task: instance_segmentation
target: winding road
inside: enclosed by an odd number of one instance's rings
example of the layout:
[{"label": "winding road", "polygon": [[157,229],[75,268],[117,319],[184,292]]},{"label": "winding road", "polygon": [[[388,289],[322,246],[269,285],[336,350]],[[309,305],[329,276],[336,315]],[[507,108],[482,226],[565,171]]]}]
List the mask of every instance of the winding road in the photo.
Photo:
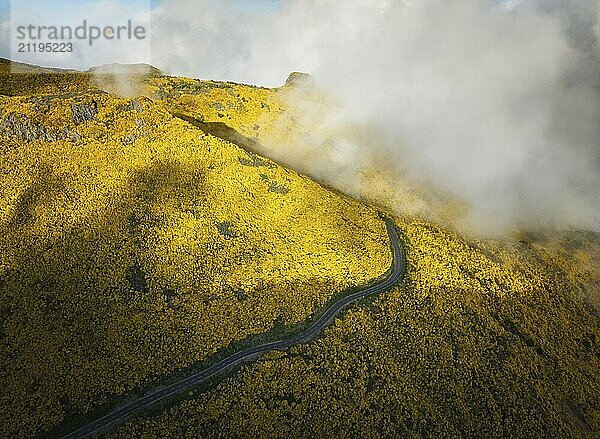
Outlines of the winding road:
[{"label": "winding road", "polygon": [[392,266],[384,278],[379,282],[343,297],[332,305],[304,331],[290,338],[266,343],[248,348],[238,352],[216,363],[208,368],[184,378],[168,386],[154,391],[128,404],[118,408],[104,416],[64,436],[65,439],[86,438],[111,428],[124,421],[135,413],[196,385],[200,384],[216,376],[245,361],[251,360],[268,351],[275,350],[284,350],[294,345],[308,341],[322,331],[334,318],[340,311],[351,303],[370,295],[388,290],[403,278],[406,268],[405,253],[394,224],[390,219],[384,218],[386,225],[393,257]]}]

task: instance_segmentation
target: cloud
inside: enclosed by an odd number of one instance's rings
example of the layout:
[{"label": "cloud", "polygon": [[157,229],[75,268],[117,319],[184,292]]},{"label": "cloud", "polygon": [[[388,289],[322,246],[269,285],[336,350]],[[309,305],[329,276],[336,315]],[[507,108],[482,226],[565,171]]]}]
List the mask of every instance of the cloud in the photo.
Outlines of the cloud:
[{"label": "cloud", "polygon": [[[420,1],[362,0],[290,0],[273,11],[241,10],[219,1],[167,1],[155,12],[153,54],[156,65],[178,74],[267,85],[280,85],[291,70],[309,71],[343,106],[328,110],[299,101],[291,103],[303,109],[305,130],[309,135],[280,147],[274,154],[291,165],[352,193],[370,193],[369,180],[364,177],[379,171],[398,192],[407,185],[436,193],[442,192],[462,201],[468,210],[462,224],[488,234],[513,228],[572,227],[599,230],[600,71],[598,59],[598,2],[590,0],[559,0],[512,2],[504,8],[478,0],[424,0]],[[407,209],[399,198],[392,207],[402,213]]]},{"label": "cloud", "polygon": [[[156,15],[154,33],[160,41],[153,46],[158,65],[179,74],[278,86],[291,70],[308,71],[343,104],[343,108],[311,118],[309,104],[302,108],[312,141],[292,143],[275,154],[297,167],[354,193],[365,192],[363,175],[380,168],[397,187],[406,184],[443,191],[468,205],[467,225],[489,233],[510,228],[561,227],[598,228],[598,207],[600,127],[597,1],[573,1],[513,2],[503,10],[478,0],[370,1],[289,1],[275,12],[240,11],[210,2],[165,2]],[[402,205],[391,206],[402,212]]]},{"label": "cloud", "polygon": [[[600,41],[600,0],[597,1],[596,13],[596,17],[594,27],[595,32],[596,36],[596,42]],[[598,48],[599,50],[600,53],[600,44]]]}]

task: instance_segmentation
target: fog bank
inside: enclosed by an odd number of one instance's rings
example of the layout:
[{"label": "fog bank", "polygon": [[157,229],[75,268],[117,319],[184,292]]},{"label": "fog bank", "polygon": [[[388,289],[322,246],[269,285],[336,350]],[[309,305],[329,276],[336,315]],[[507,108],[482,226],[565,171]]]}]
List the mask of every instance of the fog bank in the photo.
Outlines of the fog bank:
[{"label": "fog bank", "polygon": [[[242,8],[230,2],[168,0],[153,13],[153,64],[175,74],[272,86],[281,85],[290,71],[306,71],[341,104],[328,110],[299,100],[290,104],[299,108],[309,136],[278,146],[274,154],[289,165],[351,193],[378,195],[378,188],[370,188],[373,173],[380,173],[388,185],[401,193],[408,185],[461,200],[466,210],[459,224],[489,235],[512,229],[561,228],[600,229],[600,56],[599,31],[600,0],[511,0],[498,3],[474,0],[347,0],[289,0],[276,9]],[[390,206],[399,213],[407,213],[400,196]]]}]

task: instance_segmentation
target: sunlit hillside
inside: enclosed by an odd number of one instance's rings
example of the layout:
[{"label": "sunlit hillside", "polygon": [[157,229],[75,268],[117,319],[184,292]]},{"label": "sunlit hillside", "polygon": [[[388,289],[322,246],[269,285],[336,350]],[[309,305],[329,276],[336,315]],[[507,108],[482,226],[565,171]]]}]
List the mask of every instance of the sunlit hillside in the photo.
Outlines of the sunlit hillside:
[{"label": "sunlit hillside", "polygon": [[[0,435],[6,437],[59,436],[135,394],[160,385],[264,337],[285,336],[345,291],[380,278],[392,264],[386,229],[374,200],[355,200],[267,158],[270,150],[262,145],[285,139],[277,121],[296,117],[287,109],[285,96],[294,83],[278,89],[166,76],[153,69],[149,74],[59,73],[53,71],[10,74],[5,60],[0,65],[0,247],[1,388]],[[408,255],[408,277],[403,285],[346,311],[317,341],[265,356],[205,388],[195,389],[107,433],[107,437],[382,437],[586,437],[600,430],[600,248],[598,235],[581,232],[543,236],[523,236],[517,241],[474,241],[417,216],[394,218],[403,233]],[[123,82],[136,96],[122,96]],[[390,196],[402,203],[402,192]]]},{"label": "sunlit hillside", "polygon": [[168,373],[189,366],[235,341],[271,330],[276,325],[289,326],[302,321],[342,290],[368,281],[384,273],[391,263],[385,228],[374,209],[327,190],[297,173],[206,133],[165,111],[149,99],[121,99],[82,84],[81,89],[63,94],[35,94],[0,98],[2,193],[1,260],[3,336],[2,429],[8,437],[18,431],[33,433],[51,428],[74,412],[81,412],[112,397],[148,384]]}]

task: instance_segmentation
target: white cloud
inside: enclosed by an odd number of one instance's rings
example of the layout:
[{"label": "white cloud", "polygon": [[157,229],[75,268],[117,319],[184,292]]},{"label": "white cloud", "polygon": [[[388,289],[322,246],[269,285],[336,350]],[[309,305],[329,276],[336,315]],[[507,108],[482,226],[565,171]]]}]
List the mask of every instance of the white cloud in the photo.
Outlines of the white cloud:
[{"label": "white cloud", "polygon": [[[417,2],[382,0],[291,0],[274,14],[242,13],[209,1],[166,1],[155,17],[153,58],[158,65],[187,76],[234,80],[265,85],[280,85],[291,70],[308,71],[346,104],[345,110],[323,125],[330,134],[332,127],[370,126],[370,135],[337,143],[334,160],[319,155],[323,142],[301,147],[302,154],[289,150],[288,157],[313,156],[315,161],[300,160],[292,165],[304,170],[319,169],[319,177],[343,187],[353,186],[359,192],[361,170],[373,166],[390,169],[398,184],[403,181],[439,187],[470,204],[470,222],[486,228],[529,227],[541,224],[564,227],[598,228],[600,124],[597,57],[591,57],[587,43],[592,27],[586,28],[591,4],[597,7],[597,0],[510,2],[509,14],[478,0],[424,0]],[[317,127],[311,133],[320,136]]]}]

